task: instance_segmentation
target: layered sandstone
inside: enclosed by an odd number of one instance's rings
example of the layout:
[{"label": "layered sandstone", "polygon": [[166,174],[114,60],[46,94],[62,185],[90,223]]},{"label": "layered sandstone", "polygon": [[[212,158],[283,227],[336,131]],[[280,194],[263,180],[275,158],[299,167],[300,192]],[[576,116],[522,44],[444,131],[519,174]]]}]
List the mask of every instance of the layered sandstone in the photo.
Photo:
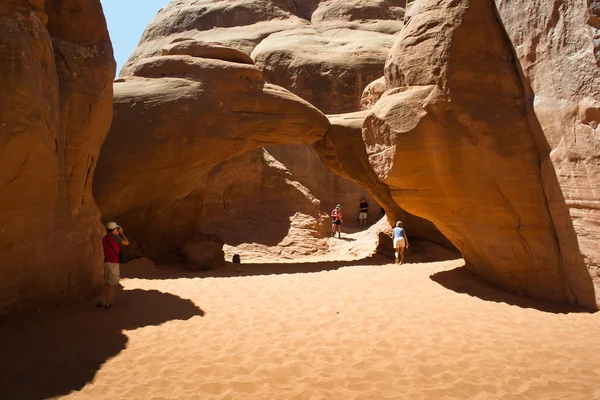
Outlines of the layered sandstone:
[{"label": "layered sandstone", "polygon": [[[229,47],[238,49],[254,59],[266,81],[286,88],[326,113],[339,113],[359,110],[362,91],[367,84],[381,75],[387,54],[394,41],[394,37],[403,27],[403,1],[376,0],[364,1],[303,1],[299,2],[264,0],[259,1],[239,0],[174,2],[163,9],[147,29],[138,48],[134,51],[120,76],[128,76],[140,59],[164,53],[176,41],[183,37],[190,37],[214,47]],[[286,166],[298,181],[308,188],[322,202],[322,211],[329,212],[338,202],[344,206],[348,223],[358,224],[358,207],[361,197],[366,197],[370,205],[369,223],[374,223],[382,213],[372,194],[354,182],[340,177],[328,169],[311,146],[296,146],[286,145],[268,149],[269,153]],[[224,179],[235,176],[237,171],[231,170],[229,174],[222,174]],[[228,168],[237,168],[237,164],[227,163]],[[247,200],[239,198],[238,202],[243,203]],[[258,204],[261,198],[253,198]]]},{"label": "layered sandstone", "polygon": [[600,70],[598,66],[598,58],[600,46],[600,4],[597,0],[577,1],[548,1],[536,0],[520,4],[503,0],[496,0],[499,16],[513,45],[521,67],[521,73],[524,84],[528,115],[538,148],[541,165],[542,182],[558,237],[561,255],[565,264],[582,269],[586,266],[594,280],[597,298],[600,299],[600,161]]},{"label": "layered sandstone", "polygon": [[366,189],[386,211],[387,219],[391,225],[398,221],[402,221],[410,235],[439,243],[451,248],[452,244],[445,238],[431,222],[408,213],[399,206],[391,196],[390,188],[380,180],[370,164],[369,159],[362,136],[362,131],[365,120],[368,115],[367,111],[328,116],[331,126],[324,138],[313,145],[324,164],[332,171],[349,180],[356,182]]},{"label": "layered sandstone", "polygon": [[2,92],[0,99],[0,217],[3,226],[0,235],[0,314],[43,303],[50,304],[89,295],[101,280],[101,251],[99,244],[103,231],[98,210],[92,196],[91,184],[101,144],[109,128],[112,112],[112,80],[115,68],[110,41],[100,1],[58,0],[37,1],[9,0],[0,3],[0,85]]},{"label": "layered sandstone", "polygon": [[[145,254],[176,253],[185,240],[198,232],[198,218],[202,201],[202,188],[209,172],[219,163],[256,148],[283,143],[309,144],[321,138],[328,129],[329,121],[320,111],[283,88],[264,82],[261,71],[253,64],[237,62],[243,59],[243,55],[230,48],[225,60],[214,58],[223,54],[221,46],[211,54],[196,51],[211,45],[190,39],[184,47],[179,43],[178,51],[172,54],[172,44],[166,47],[163,55],[141,59],[130,69],[131,76],[121,79],[115,83],[114,116],[111,132],[103,147],[99,167],[94,180],[94,194],[105,218],[119,220],[137,239]],[[186,48],[191,50],[187,56],[181,52]]]},{"label": "layered sandstone", "polygon": [[217,165],[210,173],[202,189],[203,201],[198,227],[203,231],[218,234],[229,246],[235,246],[246,254],[265,255],[291,259],[301,256],[326,253],[327,243],[325,239],[330,228],[328,215],[322,211],[324,207],[319,199],[292,174],[288,168],[272,156],[267,150],[259,148]]},{"label": "layered sandstone", "polygon": [[581,265],[566,263],[561,254],[556,231],[543,187],[538,142],[528,120],[526,92],[523,86],[511,45],[498,19],[492,1],[421,0],[414,3],[410,10],[410,22],[401,33],[387,60],[384,76],[388,90],[371,110],[365,122],[364,138],[371,163],[380,179],[390,187],[393,199],[407,211],[429,219],[461,250],[470,268],[488,280],[510,291],[537,297],[595,308],[594,290],[588,273]]}]

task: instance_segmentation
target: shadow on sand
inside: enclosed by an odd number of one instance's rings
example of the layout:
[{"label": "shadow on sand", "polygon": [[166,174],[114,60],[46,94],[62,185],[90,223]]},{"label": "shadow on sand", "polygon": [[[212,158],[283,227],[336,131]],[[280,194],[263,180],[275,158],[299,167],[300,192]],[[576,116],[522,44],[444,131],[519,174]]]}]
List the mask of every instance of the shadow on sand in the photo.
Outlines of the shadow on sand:
[{"label": "shadow on sand", "polygon": [[586,312],[590,311],[578,307],[539,300],[507,292],[492,285],[462,266],[451,270],[439,272],[429,276],[432,280],[448,289],[458,293],[462,293],[488,301],[499,303],[504,303],[522,308],[535,309],[544,312],[559,314]]},{"label": "shadow on sand", "polygon": [[224,267],[216,270],[202,271],[186,271],[183,264],[163,265],[153,269],[143,270],[138,269],[130,270],[126,267],[121,269],[121,278],[154,279],[176,279],[211,278],[240,277],[247,276],[312,273],[324,271],[336,270],[343,267],[367,265],[383,265],[391,263],[389,259],[381,256],[374,256],[365,259],[349,261],[335,261],[284,263],[248,263],[236,264],[227,262]]},{"label": "shadow on sand", "polygon": [[[377,266],[393,264],[394,260],[393,251],[382,254],[376,254],[370,257],[357,260],[339,261],[335,260],[327,261],[303,262],[300,257],[297,262],[258,263],[254,261],[250,263],[244,263],[243,256],[241,265],[227,262],[224,268],[207,271],[187,271],[183,264],[163,265],[153,268],[150,263],[144,263],[140,268],[134,267],[132,263],[121,266],[121,277],[133,279],[180,279],[236,277],[266,275],[289,274],[301,274],[335,270],[345,267],[360,266]],[[415,241],[414,250],[408,250],[405,261],[408,264],[453,260],[461,257],[459,253],[446,249],[441,246],[427,242]]]},{"label": "shadow on sand", "polygon": [[72,391],[81,389],[94,378],[96,373],[104,362],[125,349],[128,339],[122,330],[131,330],[146,326],[159,325],[172,320],[187,320],[196,316],[203,316],[204,312],[189,300],[154,290],[121,290],[112,309],[96,309],[91,302],[68,306],[45,313],[19,316],[0,324],[0,398],[9,400],[16,399],[43,399],[66,394]]}]

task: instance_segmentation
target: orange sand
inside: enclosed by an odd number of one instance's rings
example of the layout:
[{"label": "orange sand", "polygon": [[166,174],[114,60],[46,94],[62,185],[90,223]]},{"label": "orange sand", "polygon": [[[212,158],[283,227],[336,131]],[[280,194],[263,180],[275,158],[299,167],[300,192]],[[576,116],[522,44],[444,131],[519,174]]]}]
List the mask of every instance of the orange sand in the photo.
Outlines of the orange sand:
[{"label": "orange sand", "polygon": [[600,399],[600,316],[586,313],[560,313],[564,308],[507,295],[479,281],[461,267],[462,260],[396,266],[376,258],[361,262],[264,265],[229,265],[218,277],[169,270],[148,274],[147,279],[124,279],[124,291],[113,310],[95,309],[89,302],[31,316],[19,316],[0,324],[0,399],[23,399],[59,396],[75,399],[572,399]]}]

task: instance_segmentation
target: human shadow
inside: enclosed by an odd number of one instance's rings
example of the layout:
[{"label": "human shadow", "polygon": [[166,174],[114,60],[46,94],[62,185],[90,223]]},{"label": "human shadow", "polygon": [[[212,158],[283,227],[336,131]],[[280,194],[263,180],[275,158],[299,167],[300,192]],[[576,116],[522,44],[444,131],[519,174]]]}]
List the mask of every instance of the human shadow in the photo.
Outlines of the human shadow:
[{"label": "human shadow", "polygon": [[[405,258],[404,263],[408,264],[436,262],[454,260],[462,258],[461,253],[454,249],[451,249],[436,243],[419,239],[411,239],[409,248],[405,249]],[[377,253],[393,260],[395,256],[394,254],[395,250],[393,249],[392,240],[383,233],[380,233],[380,238]]]},{"label": "human shadow", "polygon": [[499,303],[504,303],[522,308],[533,309],[540,311],[549,313],[562,314],[584,312],[590,311],[570,305],[554,303],[514,294],[503,290],[494,286],[462,266],[451,270],[438,272],[430,276],[430,279],[448,289],[458,293],[462,293],[488,301]]},{"label": "human shadow", "polygon": [[187,320],[196,316],[203,316],[204,312],[191,301],[174,295],[153,290],[148,291],[136,289],[122,291],[118,297],[114,307],[110,309],[96,308],[89,302],[65,307],[45,313],[17,316],[13,319],[0,323],[0,398],[8,400],[44,399],[67,394],[81,389],[92,380],[103,363],[125,349],[128,339],[123,331],[149,326],[156,326],[172,320]]}]

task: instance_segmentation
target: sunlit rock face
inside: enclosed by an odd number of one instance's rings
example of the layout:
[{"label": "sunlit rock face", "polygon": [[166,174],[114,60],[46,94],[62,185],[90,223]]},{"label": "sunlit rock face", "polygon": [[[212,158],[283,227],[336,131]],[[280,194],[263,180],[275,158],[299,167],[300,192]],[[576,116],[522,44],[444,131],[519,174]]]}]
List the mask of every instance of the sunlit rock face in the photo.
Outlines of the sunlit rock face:
[{"label": "sunlit rock face", "polygon": [[[413,3],[409,11],[410,22],[401,33],[386,62],[385,77],[387,91],[371,109],[366,119],[363,135],[371,164],[380,179],[390,187],[392,196],[399,205],[408,211],[431,220],[462,252],[470,268],[488,280],[510,291],[551,300],[578,304],[592,308],[596,307],[592,280],[583,263],[571,260],[561,244],[572,241],[574,232],[562,227],[555,210],[562,206],[551,181],[551,171],[543,162],[544,138],[533,124],[536,115],[530,113],[530,89],[523,82],[517,58],[491,1],[422,0]],[[577,259],[575,251],[570,258]]]}]

